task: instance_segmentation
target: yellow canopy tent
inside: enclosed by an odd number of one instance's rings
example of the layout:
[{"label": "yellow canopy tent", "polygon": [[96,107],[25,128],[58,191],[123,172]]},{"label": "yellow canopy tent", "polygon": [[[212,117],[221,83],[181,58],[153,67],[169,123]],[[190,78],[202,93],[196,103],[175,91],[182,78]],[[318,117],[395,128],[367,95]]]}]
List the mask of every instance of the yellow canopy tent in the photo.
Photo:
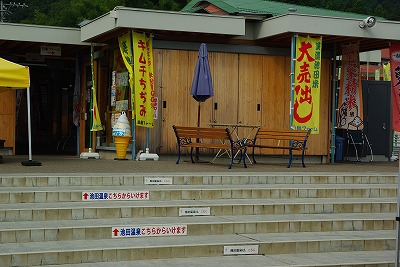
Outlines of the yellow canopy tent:
[{"label": "yellow canopy tent", "polygon": [[30,81],[29,68],[0,58],[0,92],[7,90],[14,89],[27,89],[28,123],[29,155],[29,161],[23,161],[22,165],[28,166],[37,165],[41,165],[41,163],[32,160],[31,129],[30,103]]},{"label": "yellow canopy tent", "polygon": [[1,90],[7,90],[11,88],[16,89],[24,89],[30,87],[30,83],[29,68],[0,58],[0,84]]}]

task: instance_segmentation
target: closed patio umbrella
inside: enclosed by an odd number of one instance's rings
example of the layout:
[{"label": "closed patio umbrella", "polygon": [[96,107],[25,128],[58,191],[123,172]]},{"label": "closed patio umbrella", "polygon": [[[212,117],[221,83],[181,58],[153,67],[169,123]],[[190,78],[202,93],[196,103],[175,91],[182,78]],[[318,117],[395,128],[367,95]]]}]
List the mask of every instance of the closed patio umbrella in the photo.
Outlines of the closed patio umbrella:
[{"label": "closed patio umbrella", "polygon": [[208,53],[206,44],[202,43],[199,50],[198,57],[196,64],[191,90],[191,94],[195,100],[199,102],[199,108],[200,106],[200,102],[203,102],[214,95],[211,74],[208,59]]},{"label": "closed patio umbrella", "polygon": [[[201,102],[205,102],[206,100],[214,95],[214,92],[212,83],[212,79],[209,64],[207,47],[205,43],[201,43],[195,68],[194,72],[194,76],[191,89],[191,94],[194,99],[198,102],[198,118],[197,127],[200,127]],[[197,147],[196,152],[196,158],[198,161],[199,154],[199,150]]]}]

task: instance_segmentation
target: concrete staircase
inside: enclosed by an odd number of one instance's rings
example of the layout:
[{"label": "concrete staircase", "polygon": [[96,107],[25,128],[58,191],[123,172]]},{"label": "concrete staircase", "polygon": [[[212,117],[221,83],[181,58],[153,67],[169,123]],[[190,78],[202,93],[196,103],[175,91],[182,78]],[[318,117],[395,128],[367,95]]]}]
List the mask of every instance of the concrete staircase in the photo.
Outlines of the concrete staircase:
[{"label": "concrete staircase", "polygon": [[[91,176],[77,175],[26,175],[22,176],[0,175],[1,186],[0,191],[0,266],[110,266],[111,262],[113,266],[335,266],[393,266],[395,259],[397,177],[392,175],[380,176],[346,174],[250,174],[214,174],[153,175],[139,176],[120,174]],[[106,192],[109,198],[104,200]]]}]

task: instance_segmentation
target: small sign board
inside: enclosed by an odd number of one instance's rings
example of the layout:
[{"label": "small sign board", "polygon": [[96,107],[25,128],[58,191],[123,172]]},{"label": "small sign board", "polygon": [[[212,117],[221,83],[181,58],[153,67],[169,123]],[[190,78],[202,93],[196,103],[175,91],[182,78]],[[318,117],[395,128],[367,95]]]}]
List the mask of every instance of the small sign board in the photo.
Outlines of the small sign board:
[{"label": "small sign board", "polygon": [[61,47],[59,46],[41,46],[40,55],[53,56],[61,56]]},{"label": "small sign board", "polygon": [[172,185],[173,181],[173,178],[171,177],[158,177],[160,178],[154,177],[145,177],[145,182],[144,180],[145,185]]},{"label": "small sign board", "polygon": [[45,60],[40,54],[36,53],[26,53],[26,61],[29,62],[37,62],[41,63],[46,61]]},{"label": "small sign board", "polygon": [[112,227],[112,238],[135,237],[147,237],[170,236],[183,236],[187,235],[187,225],[150,225],[148,226],[134,226],[116,227]]},{"label": "small sign board", "polygon": [[123,201],[132,200],[149,200],[149,191],[114,191],[94,192],[88,191],[86,192],[82,192],[82,201],[114,201],[125,200]]},{"label": "small sign board", "polygon": [[210,207],[195,207],[191,208],[180,208],[179,211],[179,216],[210,216]]},{"label": "small sign board", "polygon": [[153,106],[154,110],[154,117],[153,115],[154,120],[158,119],[158,97],[154,97],[154,102]]},{"label": "small sign board", "polygon": [[260,245],[237,245],[235,246],[224,246],[224,255],[241,255],[258,254],[259,246]]}]

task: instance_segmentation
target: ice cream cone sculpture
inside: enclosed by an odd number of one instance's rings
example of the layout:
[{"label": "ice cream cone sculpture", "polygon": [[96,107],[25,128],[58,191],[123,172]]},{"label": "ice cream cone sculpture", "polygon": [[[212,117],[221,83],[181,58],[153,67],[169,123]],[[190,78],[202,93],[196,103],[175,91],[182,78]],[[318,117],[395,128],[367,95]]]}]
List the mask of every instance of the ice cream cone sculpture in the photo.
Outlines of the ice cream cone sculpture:
[{"label": "ice cream cone sculpture", "polygon": [[129,143],[131,139],[131,131],[129,121],[127,117],[125,112],[122,112],[122,113],[113,127],[113,134],[116,150],[117,157],[114,159],[126,159],[126,154]]},{"label": "ice cream cone sculpture", "polygon": [[116,155],[117,153],[116,159],[125,159],[127,150],[131,137],[132,136],[114,136],[114,140],[116,149]]}]

